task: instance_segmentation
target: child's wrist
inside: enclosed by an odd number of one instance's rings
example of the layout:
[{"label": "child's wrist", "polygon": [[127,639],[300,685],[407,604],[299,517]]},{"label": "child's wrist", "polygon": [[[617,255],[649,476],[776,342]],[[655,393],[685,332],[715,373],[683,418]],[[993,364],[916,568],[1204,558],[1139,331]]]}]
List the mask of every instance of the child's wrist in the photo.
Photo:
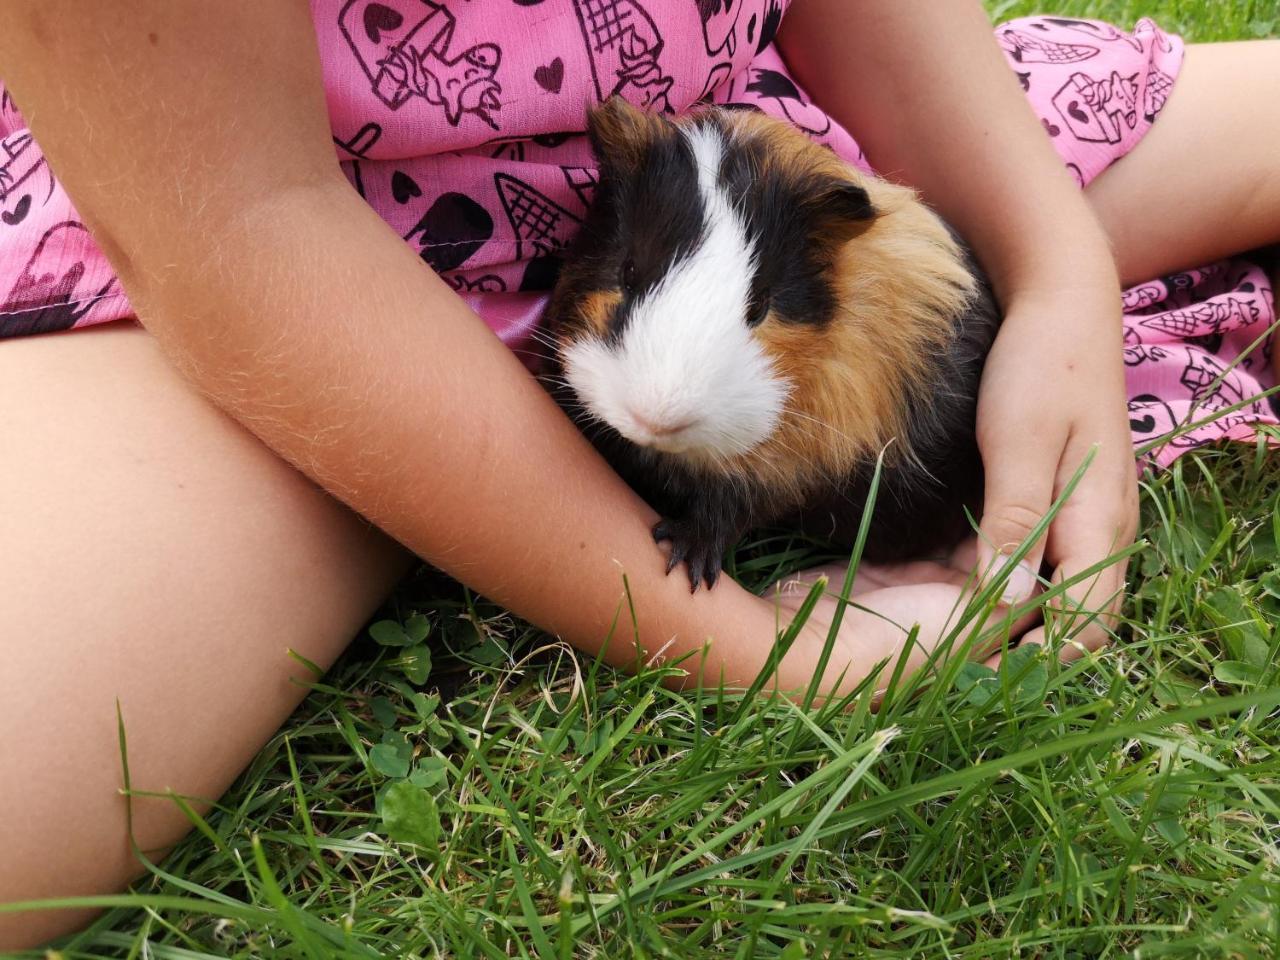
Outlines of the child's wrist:
[{"label": "child's wrist", "polygon": [[1082,337],[1090,338],[1090,350],[1114,340],[1118,346],[1122,331],[1122,306],[1119,288],[1113,273],[1111,282],[1097,282],[1085,279],[1073,284],[1030,286],[1014,291],[1003,308],[1002,330],[1027,326],[1035,330],[1038,337],[1060,336],[1079,343]]},{"label": "child's wrist", "polygon": [[1033,231],[1026,229],[993,243],[994,238],[987,237],[987,246],[996,247],[983,257],[983,249],[978,250],[999,301],[1007,311],[1024,301],[1042,302],[1065,297],[1107,297],[1118,306],[1119,281],[1114,256],[1104,232],[1090,212],[1055,225],[1041,224]]},{"label": "child's wrist", "polygon": [[757,596],[723,575],[716,587],[709,592],[700,591],[688,601],[684,621],[676,637],[655,645],[656,637],[646,642],[648,659],[658,663],[679,661],[685,676],[680,685],[686,687],[703,686],[714,688],[722,683],[726,688],[739,689],[747,687],[765,666],[780,634],[789,625],[791,614],[768,599]]}]

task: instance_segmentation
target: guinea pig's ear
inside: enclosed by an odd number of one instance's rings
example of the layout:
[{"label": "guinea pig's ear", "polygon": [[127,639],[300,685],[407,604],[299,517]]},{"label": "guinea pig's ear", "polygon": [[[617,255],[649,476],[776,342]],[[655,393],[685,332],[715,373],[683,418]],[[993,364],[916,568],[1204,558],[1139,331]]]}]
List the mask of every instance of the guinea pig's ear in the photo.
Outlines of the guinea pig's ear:
[{"label": "guinea pig's ear", "polygon": [[667,133],[670,122],[659,116],[637,109],[620,96],[614,95],[589,112],[587,124],[588,137],[598,162],[602,168],[609,168],[619,172],[633,171],[639,167],[649,146]]},{"label": "guinea pig's ear", "polygon": [[879,213],[872,203],[868,193],[863,187],[851,182],[838,182],[831,187],[826,203],[834,214],[853,222],[873,220]]},{"label": "guinea pig's ear", "polygon": [[866,230],[879,214],[865,189],[852,181],[842,180],[832,180],[814,194],[808,206],[819,230],[837,243],[851,239]]}]

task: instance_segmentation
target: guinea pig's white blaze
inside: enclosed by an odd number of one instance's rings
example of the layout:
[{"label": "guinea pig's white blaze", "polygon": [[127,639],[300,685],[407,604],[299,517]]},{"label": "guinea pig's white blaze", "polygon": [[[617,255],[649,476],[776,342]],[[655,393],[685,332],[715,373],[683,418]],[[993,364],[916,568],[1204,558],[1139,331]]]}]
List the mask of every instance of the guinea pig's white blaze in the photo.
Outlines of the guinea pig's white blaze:
[{"label": "guinea pig's white blaze", "polygon": [[588,408],[633,443],[707,462],[745,454],[769,438],[778,424],[790,389],[746,323],[756,252],[740,217],[717,180],[725,145],[720,130],[711,125],[681,127],[693,154],[704,215],[701,243],[675,263],[661,281],[636,301],[619,342],[613,346],[593,337],[570,344],[564,354],[566,378]]}]

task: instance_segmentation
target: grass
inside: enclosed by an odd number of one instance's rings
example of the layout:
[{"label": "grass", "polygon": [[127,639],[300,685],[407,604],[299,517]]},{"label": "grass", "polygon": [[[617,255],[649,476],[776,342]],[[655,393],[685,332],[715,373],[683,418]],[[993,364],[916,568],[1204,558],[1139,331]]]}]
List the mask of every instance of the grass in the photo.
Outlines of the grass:
[{"label": "grass", "polygon": [[[998,674],[955,657],[930,676],[898,682],[876,713],[865,698],[802,709],[786,701],[666,691],[659,670],[626,677],[603,668],[428,573],[401,588],[376,626],[323,678],[291,720],[188,839],[87,932],[63,945],[62,957],[539,957],[983,957],[1275,957],[1280,950],[1280,630],[1280,459],[1248,446],[1189,455],[1143,488],[1143,549],[1134,560],[1122,644],[1064,667],[1032,647],[1010,653]],[[1132,22],[1139,7],[1200,41],[1277,31],[1277,3],[1057,2],[1055,11]],[[752,583],[814,559],[807,547],[777,537],[744,547],[736,570]],[[1004,17],[1024,13],[1033,4],[994,3]]]},{"label": "grass", "polygon": [[1280,33],[1280,3],[1275,0],[984,0],[989,12],[996,21],[1043,13],[1061,16],[1102,19],[1128,29],[1140,18],[1150,17],[1166,29],[1181,34],[1188,42],[1214,42],[1275,36]]}]

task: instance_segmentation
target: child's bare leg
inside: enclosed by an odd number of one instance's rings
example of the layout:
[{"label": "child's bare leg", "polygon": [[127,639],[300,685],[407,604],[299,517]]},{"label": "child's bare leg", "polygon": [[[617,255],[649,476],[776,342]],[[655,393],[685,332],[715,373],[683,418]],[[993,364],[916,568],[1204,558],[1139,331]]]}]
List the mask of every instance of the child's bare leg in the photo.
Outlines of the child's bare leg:
[{"label": "child's bare leg", "polygon": [[[307,673],[285,654],[288,647],[323,665],[332,661],[406,567],[405,553],[316,488],[190,389],[170,368],[146,333],[115,323],[108,328],[0,343],[0,684],[0,901],[117,891],[139,870],[127,844],[116,732],[117,698],[127,729],[134,786],[216,798],[277,728],[303,694],[289,679]],[[86,920],[84,914],[0,914],[0,950],[33,945]],[[134,804],[136,832],[144,848],[162,849],[186,831],[185,818],[168,802],[142,799]]]},{"label": "child's bare leg", "polygon": [[1184,66],[1166,105],[1149,132],[1131,153],[1097,177],[1086,190],[1116,250],[1122,281],[1136,282],[1280,240],[1280,96],[1280,39],[1188,46]]},{"label": "child's bare leg", "polygon": [[[1092,182],[1086,191],[1111,239],[1123,281],[1135,282],[1280,241],[1280,96],[1280,39],[1188,46],[1184,66],[1166,106],[1144,139],[1125,157]],[[1280,339],[1273,339],[1273,361],[1280,377]]]}]

